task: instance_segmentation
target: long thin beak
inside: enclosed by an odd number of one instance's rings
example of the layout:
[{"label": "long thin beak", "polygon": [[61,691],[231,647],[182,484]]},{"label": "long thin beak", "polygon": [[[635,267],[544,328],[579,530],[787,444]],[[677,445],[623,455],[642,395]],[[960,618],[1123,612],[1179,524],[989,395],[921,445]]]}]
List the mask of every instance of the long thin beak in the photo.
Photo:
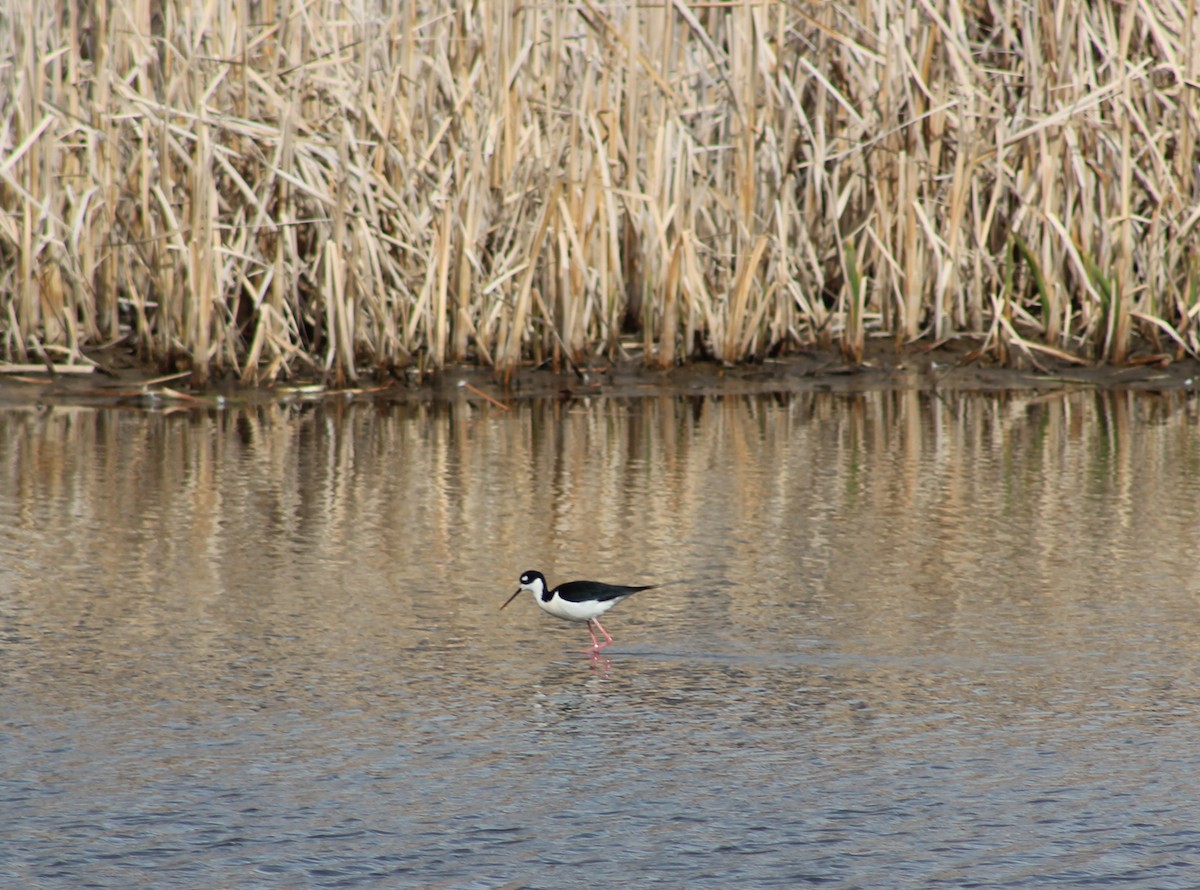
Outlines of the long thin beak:
[{"label": "long thin beak", "polygon": [[518,588],[514,593],[500,608],[500,610],[504,609],[507,605],[511,603],[525,588]]}]

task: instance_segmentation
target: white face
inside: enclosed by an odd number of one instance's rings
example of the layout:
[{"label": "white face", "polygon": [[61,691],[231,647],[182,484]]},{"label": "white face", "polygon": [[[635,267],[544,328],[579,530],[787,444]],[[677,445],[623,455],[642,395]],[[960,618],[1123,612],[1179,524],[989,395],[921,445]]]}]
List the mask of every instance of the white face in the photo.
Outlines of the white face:
[{"label": "white face", "polygon": [[537,598],[545,589],[545,582],[541,575],[535,572],[524,572],[520,578],[520,588],[531,591]]}]

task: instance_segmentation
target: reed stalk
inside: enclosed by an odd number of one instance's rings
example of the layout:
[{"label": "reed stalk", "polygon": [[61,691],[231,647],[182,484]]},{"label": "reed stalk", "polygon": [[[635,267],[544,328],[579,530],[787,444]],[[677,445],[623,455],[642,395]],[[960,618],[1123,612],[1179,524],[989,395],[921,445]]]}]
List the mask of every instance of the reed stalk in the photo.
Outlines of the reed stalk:
[{"label": "reed stalk", "polygon": [[0,0],[0,358],[22,363],[51,351],[82,364],[85,351],[120,341],[163,368],[189,370],[197,384],[230,374],[252,383],[313,374],[348,383],[366,373],[481,362],[507,379],[532,360],[580,366],[633,355],[656,367],[702,358],[747,362],[810,343],[840,344],[850,358],[861,357],[868,339],[981,336],[995,357],[1090,356],[1118,363],[1167,348],[1177,357],[1200,355],[1200,195],[1196,164],[1199,24],[1195,1],[1068,5],[1047,16],[1039,6],[1005,0],[974,10],[946,0],[906,0],[893,4],[789,4],[767,0],[467,4],[252,0],[47,2]]},{"label": "reed stalk", "polygon": [[864,319],[865,287],[858,264],[858,254],[853,243],[846,243],[844,250],[845,275],[848,286],[843,312],[846,320],[841,345],[842,353],[849,362],[857,364],[863,361],[865,349],[865,332]]}]

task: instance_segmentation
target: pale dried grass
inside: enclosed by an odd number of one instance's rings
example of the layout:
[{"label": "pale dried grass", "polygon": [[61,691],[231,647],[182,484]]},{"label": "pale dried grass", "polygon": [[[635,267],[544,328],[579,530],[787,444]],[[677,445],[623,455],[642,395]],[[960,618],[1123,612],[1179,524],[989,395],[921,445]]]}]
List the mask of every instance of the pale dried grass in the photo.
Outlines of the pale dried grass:
[{"label": "pale dried grass", "polygon": [[1059,5],[908,0],[900,3],[705,2],[530,4],[305,0],[98,0],[93,4],[4,0],[0,12],[0,326],[3,356],[16,362],[53,353],[82,361],[83,348],[127,337],[146,357],[192,369],[198,382],[218,371],[260,382],[309,372],[348,382],[369,368],[437,367],[466,360],[492,364],[505,378],[527,359],[575,367],[640,348],[647,363],[664,367],[699,355],[733,363],[820,341],[861,359],[868,336],[890,335],[901,341],[976,333],[997,356],[1035,361],[1039,354],[1127,361],[1139,350],[1169,358],[1200,353],[1200,205],[1196,149],[1200,68],[1195,0]]}]

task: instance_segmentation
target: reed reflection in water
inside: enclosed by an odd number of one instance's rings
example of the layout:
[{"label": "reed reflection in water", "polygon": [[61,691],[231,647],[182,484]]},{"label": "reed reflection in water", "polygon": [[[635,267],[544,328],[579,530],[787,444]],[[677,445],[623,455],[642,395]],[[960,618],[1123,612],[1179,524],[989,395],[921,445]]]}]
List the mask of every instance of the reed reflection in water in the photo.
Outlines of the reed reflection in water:
[{"label": "reed reflection in water", "polygon": [[[81,408],[0,412],[0,457],[9,471],[0,506],[8,521],[0,540],[0,747],[0,882],[13,886],[577,886],[614,882],[694,887],[912,884],[1185,886],[1200,863],[1200,810],[1190,789],[1197,770],[1200,496],[1197,402],[1185,395],[1073,392],[979,395],[901,391],[742,398],[651,398],[517,404],[510,413],[464,401],[444,406],[305,404],[167,415]],[[596,664],[583,655],[584,628],[549,619],[525,599],[496,612],[528,567],[559,581],[583,576],[627,584],[686,578],[687,584],[637,595],[606,618],[617,644]]]}]

